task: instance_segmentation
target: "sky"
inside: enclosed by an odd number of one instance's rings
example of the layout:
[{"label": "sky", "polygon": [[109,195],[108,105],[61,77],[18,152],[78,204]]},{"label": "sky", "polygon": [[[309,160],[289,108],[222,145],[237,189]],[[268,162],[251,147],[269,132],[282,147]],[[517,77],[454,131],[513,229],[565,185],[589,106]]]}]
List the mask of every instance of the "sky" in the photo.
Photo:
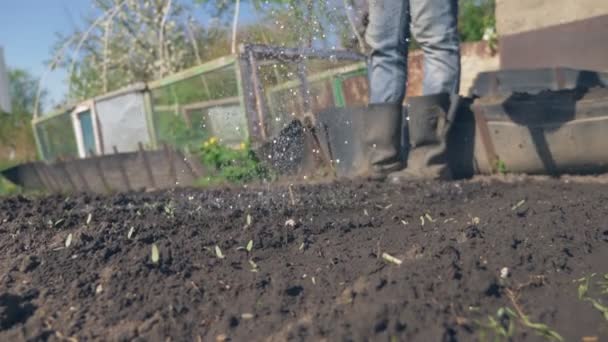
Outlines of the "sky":
[{"label": "sky", "polygon": [[[91,6],[89,0],[0,0],[0,46],[4,47],[5,60],[7,65],[12,68],[19,68],[27,70],[36,77],[41,77],[44,73],[46,68],[44,62],[51,59],[51,49],[56,40],[56,33],[67,34],[82,22],[80,17],[91,12]],[[55,71],[47,75],[43,85],[49,90],[49,102],[46,107],[59,101],[66,92],[67,86],[63,83],[67,75],[62,71]]]},{"label": "sky", "polygon": [[[77,27],[82,26],[84,16],[94,12],[90,0],[0,0],[0,44],[4,49],[6,64],[12,68],[19,68],[27,70],[35,77],[42,77],[46,70],[45,61],[51,60],[52,47],[57,40],[57,33],[67,34],[71,32]],[[47,74],[42,85],[49,91],[49,98],[44,108],[49,108],[60,101],[67,92],[66,73],[62,70],[56,70]],[[246,24],[251,8],[244,7],[242,11],[243,15],[242,20]],[[198,18],[204,22],[209,19],[206,13],[199,13]]]}]

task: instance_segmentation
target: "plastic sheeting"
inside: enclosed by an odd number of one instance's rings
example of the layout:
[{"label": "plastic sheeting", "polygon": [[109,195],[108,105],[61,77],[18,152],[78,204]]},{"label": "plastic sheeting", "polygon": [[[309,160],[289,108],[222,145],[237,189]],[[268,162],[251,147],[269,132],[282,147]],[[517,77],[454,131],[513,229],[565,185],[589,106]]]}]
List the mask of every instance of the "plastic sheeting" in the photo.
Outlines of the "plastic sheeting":
[{"label": "plastic sheeting", "polygon": [[96,101],[95,105],[100,128],[102,144],[104,153],[112,153],[114,146],[121,152],[126,152],[137,151],[139,141],[144,145],[149,144],[149,135],[146,118],[144,95],[140,92],[131,92],[113,97]]},{"label": "plastic sheeting", "polygon": [[208,117],[211,124],[211,128],[213,135],[220,137],[223,143],[230,145],[237,146],[247,140],[247,121],[243,111],[239,105],[233,106],[225,106],[210,108],[208,112]]}]

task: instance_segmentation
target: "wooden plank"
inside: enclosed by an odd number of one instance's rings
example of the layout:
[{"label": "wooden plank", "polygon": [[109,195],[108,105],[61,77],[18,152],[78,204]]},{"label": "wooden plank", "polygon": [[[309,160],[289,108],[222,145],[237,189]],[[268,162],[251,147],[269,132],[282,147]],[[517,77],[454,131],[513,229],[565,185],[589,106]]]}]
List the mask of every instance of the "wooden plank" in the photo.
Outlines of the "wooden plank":
[{"label": "wooden plank", "polygon": [[260,136],[263,141],[267,140],[267,128],[265,124],[265,114],[266,112],[264,108],[263,99],[264,99],[262,86],[259,79],[258,68],[256,61],[255,55],[251,52],[248,53],[251,77],[253,87],[253,91],[255,96],[255,100]]},{"label": "wooden plank", "polygon": [[236,61],[237,55],[229,55],[208,62],[200,65],[171,75],[162,79],[154,81],[148,83],[148,87],[151,89],[157,88],[169,85],[182,80],[194,77],[198,75],[219,69],[228,66],[232,64]]}]

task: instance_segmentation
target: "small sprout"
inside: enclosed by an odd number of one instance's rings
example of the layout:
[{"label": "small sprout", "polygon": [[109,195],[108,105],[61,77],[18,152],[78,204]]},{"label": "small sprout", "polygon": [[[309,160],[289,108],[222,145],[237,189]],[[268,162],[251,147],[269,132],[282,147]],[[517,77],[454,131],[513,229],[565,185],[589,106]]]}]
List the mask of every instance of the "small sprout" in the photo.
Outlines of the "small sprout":
[{"label": "small sprout", "polygon": [[560,341],[564,341],[563,337],[558,333],[545,324],[532,322],[530,320],[526,315],[520,315],[519,317],[523,325],[533,330],[538,334],[550,340]]},{"label": "small sprout", "polygon": [[295,221],[292,219],[290,219],[285,222],[285,226],[287,226],[294,227],[295,225]]},{"label": "small sprout", "polygon": [[299,247],[299,250],[303,250],[305,248],[305,244],[303,241]]},{"label": "small sprout", "polygon": [[245,228],[250,227],[252,223],[252,216],[249,214],[247,214],[246,219],[246,224]]},{"label": "small sprout", "polygon": [[364,214],[365,216],[369,216],[368,212],[365,208],[364,210]]},{"label": "small sprout", "polygon": [[316,285],[316,281],[315,277],[311,277],[311,282],[312,280],[313,285]]},{"label": "small sprout", "polygon": [[447,218],[449,219],[445,219],[444,222],[445,223],[451,222],[456,220],[453,218]]},{"label": "small sprout", "polygon": [[408,224],[408,222],[404,220],[401,220],[401,222],[402,224],[407,226]]},{"label": "small sprout", "polygon": [[96,286],[95,292],[96,294],[100,294],[103,290],[103,288],[101,284],[100,284]]},{"label": "small sprout", "polygon": [[388,262],[391,263],[398,265],[400,265],[402,264],[402,260],[399,259],[390,255],[387,253],[383,253],[382,256],[383,259]]},{"label": "small sprout", "polygon": [[480,219],[479,217],[475,217],[472,219],[472,223],[475,225],[479,225],[480,223]]},{"label": "small sprout", "polygon": [[247,252],[250,253],[251,253],[251,252],[253,248],[253,240],[250,240],[247,245],[246,248]]},{"label": "small sprout", "polygon": [[160,259],[160,253],[158,248],[156,244],[152,244],[151,251],[151,259],[152,263],[157,264],[159,264],[158,263]]},{"label": "small sprout", "polygon": [[390,209],[393,205],[394,204],[391,204],[387,205],[385,208],[384,206],[384,210],[386,210]]},{"label": "small sprout", "polygon": [[92,213],[89,213],[86,220],[86,224],[87,226],[91,223],[92,219]]},{"label": "small sprout", "polygon": [[500,278],[505,279],[509,276],[509,269],[507,267],[503,267],[500,271]]},{"label": "small sprout", "polygon": [[217,244],[215,247],[215,253],[216,257],[220,259],[224,259],[225,257],[222,252],[219,246]]},{"label": "small sprout", "polygon": [[257,264],[251,259],[248,260],[248,261],[251,266],[252,267],[251,272],[258,272],[259,269]]},{"label": "small sprout", "polygon": [[134,231],[134,227],[132,226],[129,230],[127,235],[128,239],[131,239],[133,235]]},{"label": "small sprout", "polygon": [[55,222],[53,225],[55,227],[57,227],[63,223],[66,220],[62,218],[56,221]]},{"label": "small sprout", "polygon": [[68,248],[69,248],[72,242],[73,236],[71,232],[67,237],[65,243],[65,247]]},{"label": "small sprout", "polygon": [[514,211],[521,207],[521,206],[525,204],[526,200],[525,199],[521,199],[523,200],[520,200],[517,204],[512,207],[513,212]]},{"label": "small sprout", "polygon": [[240,315],[243,320],[249,320],[254,318],[254,315],[250,313],[244,313]]},{"label": "small sprout", "polygon": [[424,216],[420,216],[420,221],[422,226],[426,225],[425,224],[425,221]]},{"label": "small sprout", "polygon": [[425,216],[425,218],[429,220],[431,222],[435,222],[435,220],[429,215],[431,214],[426,213]]}]

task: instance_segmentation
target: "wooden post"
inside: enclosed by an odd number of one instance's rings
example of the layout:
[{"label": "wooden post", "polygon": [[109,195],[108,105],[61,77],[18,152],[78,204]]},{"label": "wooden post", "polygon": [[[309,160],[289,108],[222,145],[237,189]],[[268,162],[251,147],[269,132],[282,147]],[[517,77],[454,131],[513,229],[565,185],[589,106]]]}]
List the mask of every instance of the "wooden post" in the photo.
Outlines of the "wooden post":
[{"label": "wooden post", "polygon": [[163,143],[163,147],[166,159],[167,159],[169,168],[169,174],[173,183],[172,186],[176,185],[178,181],[177,175],[175,167],[175,162],[174,153],[172,149],[164,142]]},{"label": "wooden post", "polygon": [[138,142],[138,146],[140,155],[142,159],[143,164],[147,174],[149,183],[151,187],[152,188],[156,188],[156,186],[152,171],[149,162],[148,157],[146,152],[143,148],[143,144],[140,142]]},{"label": "wooden post", "polygon": [[95,163],[96,170],[99,177],[106,192],[111,192],[111,188],[110,188],[105,176],[105,174],[101,165],[100,161],[100,157],[96,156],[94,152],[95,151],[90,150],[90,152]]},{"label": "wooden post", "polygon": [[130,183],[121,158],[120,158],[118,150],[116,146],[113,146],[113,151],[117,158],[116,158],[119,164],[119,168],[123,181],[124,184],[126,188],[126,192],[132,190]]}]

